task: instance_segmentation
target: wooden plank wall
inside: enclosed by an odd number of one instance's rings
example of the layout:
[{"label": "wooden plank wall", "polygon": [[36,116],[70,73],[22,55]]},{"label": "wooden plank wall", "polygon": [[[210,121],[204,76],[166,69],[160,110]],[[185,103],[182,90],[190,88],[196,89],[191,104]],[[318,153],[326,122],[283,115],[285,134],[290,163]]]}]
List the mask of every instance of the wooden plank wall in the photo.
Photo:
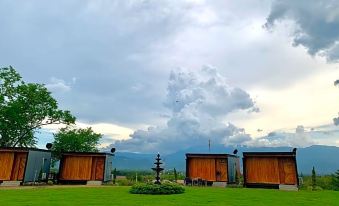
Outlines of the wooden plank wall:
[{"label": "wooden plank wall", "polygon": [[297,184],[296,173],[295,163],[293,158],[287,157],[247,157],[245,162],[246,174],[246,182],[249,183],[275,184]]},{"label": "wooden plank wall", "polygon": [[14,152],[0,152],[0,180],[10,180],[11,178],[11,173],[13,165],[14,159]]},{"label": "wooden plank wall", "polygon": [[92,158],[91,156],[65,156],[63,160],[62,166],[60,174],[60,179],[63,180],[91,180],[91,176]]},{"label": "wooden plank wall", "polygon": [[226,159],[215,159],[216,163],[216,181],[228,181],[228,175],[227,170],[228,166],[227,161]]},{"label": "wooden plank wall", "polygon": [[189,177],[192,178],[201,178],[210,181],[216,181],[215,163],[215,159],[213,158],[190,158],[188,163],[189,165]]},{"label": "wooden plank wall", "polygon": [[227,168],[227,159],[215,158],[189,158],[188,163],[188,177],[192,178],[201,178],[210,181],[227,181],[228,177]]},{"label": "wooden plank wall", "polygon": [[62,163],[62,167],[60,173],[60,179],[63,180],[80,180],[84,181],[93,180],[99,180],[103,181],[105,158],[105,157],[80,156],[79,156],[65,156]]},{"label": "wooden plank wall", "polygon": [[15,155],[13,167],[11,176],[11,180],[15,181],[18,180],[22,181],[24,177],[25,169],[27,158],[27,153],[23,152],[19,152],[21,153],[15,153]]},{"label": "wooden plank wall", "polygon": [[27,152],[5,151],[7,152],[0,152],[0,180],[5,181],[22,181],[24,177],[25,170],[27,158]]},{"label": "wooden plank wall", "polygon": [[279,161],[280,180],[280,184],[297,184],[297,181],[295,164],[294,160],[291,158],[280,158]]},{"label": "wooden plank wall", "polygon": [[103,180],[104,171],[105,157],[93,157],[92,160],[92,167],[91,176],[91,180]]}]

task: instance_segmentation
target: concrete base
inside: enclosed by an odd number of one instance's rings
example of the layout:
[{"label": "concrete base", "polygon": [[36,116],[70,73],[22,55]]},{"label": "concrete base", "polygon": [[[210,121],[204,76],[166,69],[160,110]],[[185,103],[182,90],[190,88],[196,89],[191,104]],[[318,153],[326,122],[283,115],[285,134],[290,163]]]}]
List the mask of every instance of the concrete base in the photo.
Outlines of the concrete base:
[{"label": "concrete base", "polygon": [[297,185],[279,185],[279,190],[290,191],[298,191],[298,189]]},{"label": "concrete base", "polygon": [[1,186],[7,187],[5,186],[12,187],[10,186],[15,187],[20,186],[21,182],[22,181],[3,181],[0,185]]},{"label": "concrete base", "polygon": [[87,181],[86,185],[96,186],[101,185],[102,185],[102,181]]},{"label": "concrete base", "polygon": [[223,187],[223,188],[227,186],[227,182],[213,182],[212,187]]}]

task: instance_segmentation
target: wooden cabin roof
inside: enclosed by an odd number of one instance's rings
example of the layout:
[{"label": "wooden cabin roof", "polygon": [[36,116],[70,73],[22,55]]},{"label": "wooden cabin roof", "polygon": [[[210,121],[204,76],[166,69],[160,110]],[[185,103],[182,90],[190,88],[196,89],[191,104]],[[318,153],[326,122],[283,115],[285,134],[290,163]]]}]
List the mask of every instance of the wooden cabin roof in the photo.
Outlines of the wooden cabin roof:
[{"label": "wooden cabin roof", "polygon": [[220,154],[206,153],[186,153],[186,158],[195,158],[193,157],[202,158],[221,158],[234,157],[238,157],[238,156],[230,154],[222,154],[218,153]]},{"label": "wooden cabin roof", "polygon": [[108,155],[113,156],[115,155],[111,153],[99,152],[64,152],[63,151],[62,156],[104,156]]},{"label": "wooden cabin roof", "polygon": [[35,151],[48,152],[52,152],[49,150],[35,148],[32,148],[18,147],[0,147],[0,152],[22,152]]},{"label": "wooden cabin roof", "polygon": [[296,153],[294,152],[243,152],[243,157],[259,157],[257,156],[264,157],[287,157],[296,156]]}]

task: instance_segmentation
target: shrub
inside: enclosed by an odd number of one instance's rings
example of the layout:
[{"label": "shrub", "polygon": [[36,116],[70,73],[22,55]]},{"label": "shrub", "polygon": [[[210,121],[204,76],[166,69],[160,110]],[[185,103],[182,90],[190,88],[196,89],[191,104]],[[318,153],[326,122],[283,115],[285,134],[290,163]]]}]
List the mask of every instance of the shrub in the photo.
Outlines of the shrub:
[{"label": "shrub", "polygon": [[147,184],[143,183],[141,184],[136,184],[131,187],[130,192],[130,193],[135,194],[147,194],[158,195],[156,194],[163,195],[176,194],[180,194],[185,192],[185,189],[181,186],[177,184],[171,183],[165,183],[160,185],[148,183]]},{"label": "shrub", "polygon": [[339,191],[339,170],[337,170],[332,176],[332,182],[334,190],[335,190]]},{"label": "shrub", "polygon": [[317,187],[316,180],[316,174],[315,169],[313,166],[312,173],[312,177],[311,175],[312,179],[312,184],[311,187],[312,185],[312,190],[316,190],[316,185]]},{"label": "shrub", "polygon": [[115,185],[122,186],[132,186],[133,184],[134,183],[130,180],[126,179],[117,179]]},{"label": "shrub", "polygon": [[[335,185],[333,183],[332,176],[330,175],[326,175],[320,176],[316,176],[316,185],[325,190],[333,190],[335,189]],[[310,176],[305,176],[307,175],[303,176],[303,180],[302,182],[301,189],[307,190],[311,190],[312,188],[312,177]],[[315,189],[318,190],[318,188]]]}]

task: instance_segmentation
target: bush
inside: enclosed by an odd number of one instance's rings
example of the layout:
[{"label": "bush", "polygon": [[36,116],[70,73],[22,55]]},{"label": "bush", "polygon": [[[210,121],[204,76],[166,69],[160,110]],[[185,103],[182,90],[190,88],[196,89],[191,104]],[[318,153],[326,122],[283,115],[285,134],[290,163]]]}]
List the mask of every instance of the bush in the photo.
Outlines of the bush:
[{"label": "bush", "polygon": [[115,185],[120,186],[132,186],[133,184],[134,183],[130,180],[126,179],[117,179]]},{"label": "bush", "polygon": [[[335,189],[332,181],[332,176],[328,175],[324,175],[322,176],[317,176],[316,179],[317,186],[323,189],[324,190],[333,190]],[[301,189],[307,190],[311,190],[309,189],[312,188],[312,180],[311,176],[304,176],[303,179],[303,184],[301,185]],[[317,190],[319,190],[319,188],[314,188]]]},{"label": "bush", "polygon": [[165,183],[160,185],[147,183],[149,184],[141,183],[143,184],[136,184],[131,187],[130,192],[130,193],[135,194],[149,194],[156,195],[158,194],[163,195],[176,194],[180,194],[185,192],[185,189],[181,186],[177,184],[171,183]]}]

